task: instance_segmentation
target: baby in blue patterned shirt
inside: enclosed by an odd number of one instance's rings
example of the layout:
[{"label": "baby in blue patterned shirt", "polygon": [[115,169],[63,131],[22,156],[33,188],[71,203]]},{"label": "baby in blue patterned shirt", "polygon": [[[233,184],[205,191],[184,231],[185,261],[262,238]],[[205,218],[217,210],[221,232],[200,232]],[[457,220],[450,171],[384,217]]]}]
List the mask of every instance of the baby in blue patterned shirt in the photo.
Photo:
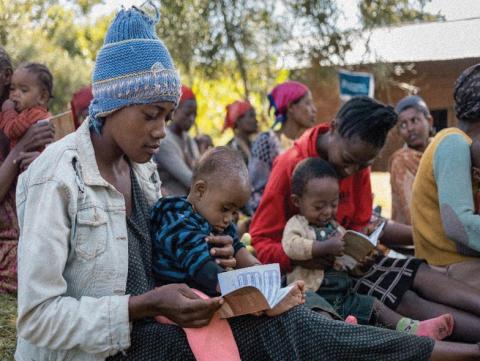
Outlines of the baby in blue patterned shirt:
[{"label": "baby in blue patterned shirt", "polygon": [[[247,202],[250,196],[250,188],[248,172],[240,153],[227,147],[217,147],[206,152],[194,170],[190,191],[187,197],[169,197],[160,199],[153,208],[151,219],[154,247],[153,266],[158,283],[185,283],[211,296],[218,295],[218,274],[225,271],[216,261],[210,251],[206,238],[212,235],[227,235],[233,239],[234,255],[237,269],[261,264],[256,258],[250,254],[239,240],[233,220],[236,214]],[[303,282],[297,282],[287,303],[289,308],[304,302]]]}]

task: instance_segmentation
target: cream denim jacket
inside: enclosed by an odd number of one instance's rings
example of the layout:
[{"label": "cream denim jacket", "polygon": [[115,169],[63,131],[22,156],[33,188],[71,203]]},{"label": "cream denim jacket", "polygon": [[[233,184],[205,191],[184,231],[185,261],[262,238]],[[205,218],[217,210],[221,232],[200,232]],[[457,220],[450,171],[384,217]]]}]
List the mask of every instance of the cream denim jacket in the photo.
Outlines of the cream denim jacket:
[{"label": "cream denim jacket", "polygon": [[[103,360],[107,357],[123,351],[130,346],[130,327],[128,311],[129,295],[125,295],[128,265],[128,246],[126,223],[126,209],[123,195],[101,177],[97,165],[88,127],[88,118],[77,131],[61,140],[48,146],[45,150],[20,177],[17,189],[17,208],[20,230],[18,253],[18,319],[17,324],[18,338],[15,359],[19,361],[68,360]],[[151,162],[146,164],[132,164],[134,172],[150,206],[160,197],[160,183],[155,165]]]}]

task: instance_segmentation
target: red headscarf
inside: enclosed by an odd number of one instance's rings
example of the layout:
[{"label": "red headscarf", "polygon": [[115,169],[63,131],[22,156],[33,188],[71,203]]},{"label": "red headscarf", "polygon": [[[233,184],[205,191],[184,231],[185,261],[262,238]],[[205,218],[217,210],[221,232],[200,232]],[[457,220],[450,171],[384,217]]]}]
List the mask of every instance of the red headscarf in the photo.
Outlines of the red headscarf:
[{"label": "red headscarf", "polygon": [[72,117],[74,122],[75,128],[78,128],[80,124],[80,119],[79,121],[78,115],[88,108],[92,99],[93,99],[92,88],[91,86],[87,86],[80,89],[74,93],[70,103],[71,107]]},{"label": "red headscarf", "polygon": [[237,120],[241,117],[249,110],[253,108],[249,101],[235,101],[234,103],[227,105],[226,110],[226,115],[224,124],[222,132],[228,128],[233,128]]},{"label": "red headscarf", "polygon": [[283,123],[285,120],[288,107],[291,103],[299,99],[305,95],[309,90],[307,86],[302,83],[295,81],[287,81],[274,87],[272,91],[268,96],[270,103],[270,108],[274,107],[275,113],[275,123]]},{"label": "red headscarf", "polygon": [[181,88],[181,97],[179,103],[180,103],[187,100],[192,100],[190,99],[196,100],[195,94],[193,93],[192,89],[184,85],[182,85]]}]

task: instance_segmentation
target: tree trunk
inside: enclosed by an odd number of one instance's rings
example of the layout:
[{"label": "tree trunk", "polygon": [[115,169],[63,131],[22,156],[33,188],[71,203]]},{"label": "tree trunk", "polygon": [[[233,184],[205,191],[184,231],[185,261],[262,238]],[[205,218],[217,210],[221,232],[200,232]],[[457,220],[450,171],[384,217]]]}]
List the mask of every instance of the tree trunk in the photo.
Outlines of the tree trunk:
[{"label": "tree trunk", "polygon": [[233,30],[231,24],[228,19],[226,9],[225,2],[222,0],[219,1],[224,24],[225,32],[227,37],[227,41],[229,46],[233,51],[237,62],[237,66],[241,76],[243,82],[245,99],[249,99],[249,92],[248,79],[247,72],[245,66],[245,61],[242,54],[241,54],[236,45],[232,32]]}]

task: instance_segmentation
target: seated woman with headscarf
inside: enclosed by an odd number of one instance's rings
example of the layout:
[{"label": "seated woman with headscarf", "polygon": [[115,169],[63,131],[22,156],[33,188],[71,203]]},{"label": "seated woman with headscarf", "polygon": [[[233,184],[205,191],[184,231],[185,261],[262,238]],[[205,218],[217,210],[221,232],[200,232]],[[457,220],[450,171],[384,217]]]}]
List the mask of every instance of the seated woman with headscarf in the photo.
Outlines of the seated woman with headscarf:
[{"label": "seated woman with headscarf", "polygon": [[226,116],[222,132],[229,128],[233,129],[234,136],[226,145],[231,148],[240,152],[246,164],[247,164],[251,158],[251,136],[257,132],[258,128],[255,109],[253,107],[248,101],[235,101],[234,103],[230,104],[226,107]]},{"label": "seated woman with headscarf", "polygon": [[88,115],[88,110],[90,103],[93,98],[92,89],[90,84],[76,91],[73,95],[70,103],[72,116],[74,122],[75,130],[81,125]]},{"label": "seated woman with headscarf", "polygon": [[252,155],[248,167],[251,185],[253,190],[249,206],[250,211],[254,212],[257,208],[269,178],[275,158],[292,145],[294,140],[300,137],[306,130],[314,125],[316,120],[316,108],[313,102],[312,95],[307,86],[299,82],[293,81],[287,81],[276,86],[268,96],[270,107],[274,109],[275,120],[271,130],[259,134],[252,147]]},{"label": "seated woman with headscarf", "polygon": [[192,171],[200,155],[197,143],[188,133],[188,132],[194,124],[197,113],[197,104],[195,95],[191,89],[182,84],[182,93],[178,107],[175,111],[171,121],[166,130],[166,136],[160,144],[159,150],[154,154],[154,160],[157,164],[159,173],[162,180],[162,190],[166,195],[179,196],[183,196],[187,194],[189,189],[192,177]]}]

